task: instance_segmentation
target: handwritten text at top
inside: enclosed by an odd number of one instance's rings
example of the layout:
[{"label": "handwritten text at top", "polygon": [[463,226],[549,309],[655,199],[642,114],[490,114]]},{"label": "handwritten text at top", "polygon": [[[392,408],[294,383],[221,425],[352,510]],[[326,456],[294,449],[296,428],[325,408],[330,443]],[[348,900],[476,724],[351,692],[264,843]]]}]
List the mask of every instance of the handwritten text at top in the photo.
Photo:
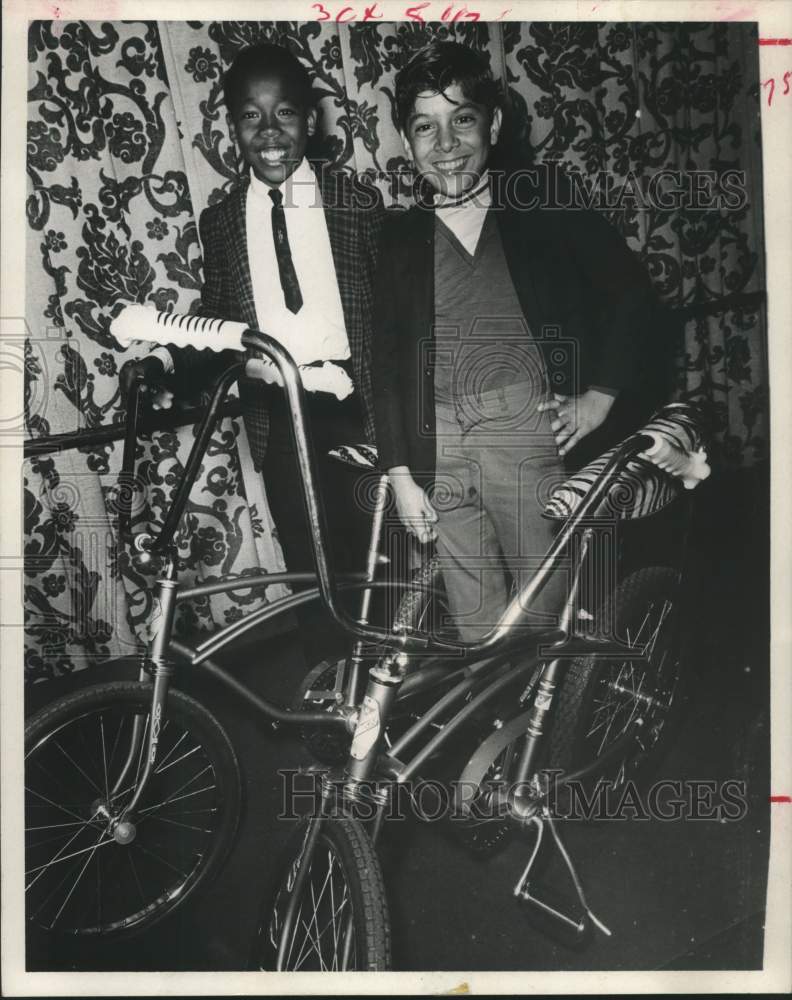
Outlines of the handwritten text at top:
[{"label": "handwritten text at top", "polygon": [[[465,3],[450,3],[446,0],[435,2],[430,0],[405,5],[403,16],[405,20],[423,24],[429,21],[438,21],[452,23],[464,21],[478,21],[483,16],[479,10],[469,8]],[[383,20],[383,16],[378,3],[358,4],[353,6],[341,4],[329,4],[317,2],[310,5],[314,15],[313,20],[320,22],[349,23]],[[510,8],[504,8],[497,17],[486,19],[501,20],[510,12]]]}]

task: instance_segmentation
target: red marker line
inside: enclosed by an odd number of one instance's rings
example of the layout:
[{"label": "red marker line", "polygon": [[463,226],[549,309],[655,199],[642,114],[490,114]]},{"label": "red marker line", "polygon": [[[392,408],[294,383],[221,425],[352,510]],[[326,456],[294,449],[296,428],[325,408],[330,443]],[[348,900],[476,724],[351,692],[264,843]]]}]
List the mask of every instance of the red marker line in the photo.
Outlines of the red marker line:
[{"label": "red marker line", "polygon": [[792,45],[792,38],[759,38],[758,43],[761,45],[765,45],[788,46]]},{"label": "red marker line", "polygon": [[792,795],[771,795],[769,799],[770,803],[785,803],[787,804],[792,803]]}]

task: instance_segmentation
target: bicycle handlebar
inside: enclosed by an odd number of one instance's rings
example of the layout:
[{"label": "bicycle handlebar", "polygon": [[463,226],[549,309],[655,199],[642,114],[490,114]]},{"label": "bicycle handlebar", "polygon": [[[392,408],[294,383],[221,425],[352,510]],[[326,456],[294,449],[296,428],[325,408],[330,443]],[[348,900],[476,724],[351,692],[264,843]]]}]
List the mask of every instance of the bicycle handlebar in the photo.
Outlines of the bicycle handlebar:
[{"label": "bicycle handlebar", "polygon": [[[137,303],[130,303],[111,321],[110,332],[125,348],[138,341],[181,347],[189,346],[217,352],[229,349],[240,350],[241,338],[246,329],[245,323],[180,313],[171,313]],[[202,339],[196,345],[196,335]]]},{"label": "bicycle handlebar", "polygon": [[[249,329],[241,336],[244,348],[260,352],[276,365],[282,381],[290,413],[297,460],[302,488],[303,500],[310,530],[318,585],[322,599],[331,615],[340,627],[357,638],[367,642],[379,643],[394,639],[391,631],[357,621],[349,616],[338,601],[338,583],[326,557],[329,550],[326,519],[316,480],[316,464],[310,432],[305,419],[304,390],[298,367],[292,357],[280,343],[266,334]],[[426,649],[430,644],[429,638],[420,640],[414,636],[404,636],[405,649]],[[468,647],[461,643],[437,640],[431,647],[446,650],[463,650]]]},{"label": "bicycle handlebar", "polygon": [[[528,585],[512,599],[500,622],[475,644],[405,633],[400,634],[400,643],[404,651],[454,651],[473,656],[498,651],[505,646],[514,627],[524,621],[524,611],[542,589],[555,568],[556,561],[581,523],[595,511],[608,490],[615,475],[625,461],[644,452],[649,459],[685,481],[704,479],[709,472],[701,474],[706,457],[698,459],[672,442],[655,421],[616,447],[591,488],[556,537]],[[304,389],[297,363],[284,346],[270,336],[252,329],[245,329],[235,347],[259,353],[275,365],[279,373],[290,413],[304,504],[308,520],[320,594],[331,616],[342,629],[356,638],[371,643],[393,642],[394,632],[350,618],[338,600],[338,581],[328,562],[328,533],[324,510],[317,487],[313,447],[305,416]],[[220,406],[232,382],[243,366],[238,363],[224,372],[216,387],[208,410],[195,441],[177,492],[159,535],[147,545],[150,550],[162,550],[170,544],[195,479]],[[132,481],[136,435],[139,384],[130,389],[129,399],[131,419],[128,424],[122,473]],[[147,328],[136,327],[134,339],[168,343],[168,334],[162,330],[163,323],[145,309]],[[660,417],[673,410],[690,410],[682,404],[673,404],[661,412]],[[129,535],[131,522],[126,516],[123,521]],[[555,640],[551,631],[545,638],[548,643]],[[563,639],[563,633],[558,629],[556,638]],[[237,324],[232,335],[239,336]]]},{"label": "bicycle handlebar", "polygon": [[[357,638],[370,642],[393,641],[393,634],[389,631],[358,622],[349,617],[337,601],[337,583],[327,561],[327,529],[323,510],[316,489],[314,455],[303,407],[303,390],[297,366],[283,346],[268,335],[249,329],[242,336],[243,347],[260,352],[277,366],[281,376],[290,412],[305,507],[310,528],[319,588],[323,600],[338,625]],[[477,643],[469,643],[403,634],[401,640],[405,652],[416,650],[458,651],[471,656],[494,652],[504,646],[515,625],[524,620],[524,610],[545,585],[555,567],[556,559],[567,545],[572,534],[600,503],[621,463],[654,446],[654,438],[640,431],[622,442],[614,451],[599,477],[578,508],[553,541],[539,568],[525,589],[514,596],[500,621]],[[550,633],[546,641],[553,641]]]},{"label": "bicycle handlebar", "polygon": [[684,450],[667,438],[655,431],[646,431],[647,435],[652,438],[653,442],[652,446],[642,453],[642,457],[647,458],[660,468],[673,476],[680,479],[686,489],[693,489],[700,482],[706,479],[712,471],[708,464],[706,452],[702,449],[692,452]]}]

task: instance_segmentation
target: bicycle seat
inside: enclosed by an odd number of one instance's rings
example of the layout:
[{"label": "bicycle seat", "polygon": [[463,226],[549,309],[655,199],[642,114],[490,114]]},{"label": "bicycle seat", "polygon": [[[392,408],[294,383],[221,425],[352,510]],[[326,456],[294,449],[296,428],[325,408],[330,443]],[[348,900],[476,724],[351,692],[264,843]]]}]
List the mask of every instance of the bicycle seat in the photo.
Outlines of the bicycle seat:
[{"label": "bicycle seat", "polygon": [[353,445],[340,445],[327,451],[329,457],[347,465],[370,470],[378,470],[378,453],[376,447],[366,444],[357,444]]},{"label": "bicycle seat", "polygon": [[[660,511],[683,492],[684,488],[680,480],[669,475],[649,460],[638,457],[628,461],[614,479],[598,511],[596,516],[624,519],[637,519],[647,517]],[[566,519],[576,510],[618,446],[617,445],[554,487],[544,506],[543,516],[553,519]],[[681,403],[668,406],[641,429],[642,433],[656,432],[688,452],[695,452],[702,443],[700,419],[692,406]]]}]

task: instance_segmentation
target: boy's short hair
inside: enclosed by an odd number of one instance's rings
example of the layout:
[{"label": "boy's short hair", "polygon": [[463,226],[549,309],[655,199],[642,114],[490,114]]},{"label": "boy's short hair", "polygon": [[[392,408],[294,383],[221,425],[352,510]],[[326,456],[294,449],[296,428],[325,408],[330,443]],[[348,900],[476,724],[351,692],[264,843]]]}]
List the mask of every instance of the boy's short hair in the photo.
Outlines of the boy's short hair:
[{"label": "boy's short hair", "polygon": [[232,117],[236,115],[245,83],[251,78],[267,75],[278,76],[293,92],[295,98],[303,109],[313,108],[314,100],[311,78],[302,63],[287,48],[271,43],[264,42],[240,49],[223,78],[223,92],[225,105]]},{"label": "boy's short hair", "polygon": [[400,128],[404,131],[418,95],[425,92],[442,93],[453,84],[458,84],[467,99],[486,107],[491,114],[501,103],[500,85],[494,80],[486,59],[473,49],[456,42],[435,40],[415,53],[398,73],[395,82],[395,99],[397,118]]}]

